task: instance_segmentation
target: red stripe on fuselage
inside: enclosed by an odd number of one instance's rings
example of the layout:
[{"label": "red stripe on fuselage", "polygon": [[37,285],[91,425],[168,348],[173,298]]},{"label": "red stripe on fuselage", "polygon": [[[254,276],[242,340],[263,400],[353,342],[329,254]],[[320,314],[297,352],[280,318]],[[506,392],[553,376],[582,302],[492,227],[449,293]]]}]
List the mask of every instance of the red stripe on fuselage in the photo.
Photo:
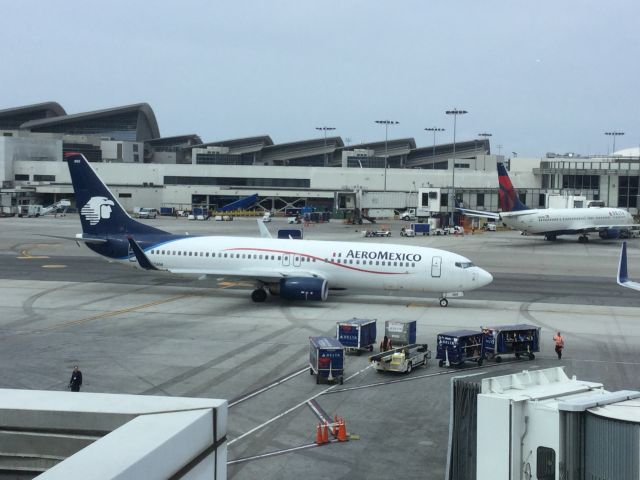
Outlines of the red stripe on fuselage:
[{"label": "red stripe on fuselage", "polygon": [[364,269],[344,264],[327,261],[325,259],[311,255],[292,251],[279,250],[255,248],[250,248],[233,248],[225,249],[225,251],[252,251],[276,253],[296,255],[318,260],[327,264],[352,270],[368,273],[383,275],[407,275],[411,273],[407,272],[383,272]]}]

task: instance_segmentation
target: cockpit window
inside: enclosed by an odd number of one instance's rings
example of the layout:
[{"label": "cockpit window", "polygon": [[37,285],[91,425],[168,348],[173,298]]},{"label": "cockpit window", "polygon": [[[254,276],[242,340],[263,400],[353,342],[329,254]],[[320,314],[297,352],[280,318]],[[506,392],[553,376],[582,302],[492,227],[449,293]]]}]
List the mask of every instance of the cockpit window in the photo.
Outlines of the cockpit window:
[{"label": "cockpit window", "polygon": [[464,268],[462,269],[470,268],[476,266],[471,262],[455,262],[455,266],[459,268]]}]

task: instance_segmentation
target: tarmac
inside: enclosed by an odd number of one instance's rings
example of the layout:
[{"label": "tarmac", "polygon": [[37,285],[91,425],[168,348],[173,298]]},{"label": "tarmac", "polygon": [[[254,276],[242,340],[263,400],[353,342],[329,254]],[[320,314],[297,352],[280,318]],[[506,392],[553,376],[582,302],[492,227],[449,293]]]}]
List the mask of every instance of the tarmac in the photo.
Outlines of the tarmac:
[{"label": "tarmac", "polygon": [[[228,478],[239,479],[353,478],[445,478],[451,378],[458,375],[497,375],[561,365],[570,376],[603,383],[608,390],[640,389],[637,370],[640,365],[639,294],[614,283],[621,241],[595,239],[585,245],[568,235],[555,243],[509,231],[487,232],[461,236],[400,238],[401,221],[386,222],[394,232],[392,238],[364,238],[361,231],[372,226],[349,226],[336,221],[304,228],[304,238],[422,245],[450,250],[463,255],[494,275],[494,283],[440,308],[437,297],[374,295],[359,291],[331,295],[326,303],[285,302],[275,297],[260,305],[250,301],[248,284],[217,278],[200,279],[145,272],[107,261],[74,242],[37,235],[72,236],[81,230],[77,216],[0,219],[0,375],[0,388],[65,390],[74,363],[80,365],[84,378],[83,391],[229,399]],[[429,344],[435,358],[435,335],[446,330],[527,322],[542,327],[542,349],[533,361],[486,362],[480,369],[473,364],[461,369],[439,368],[435,360],[407,375],[381,374],[369,367],[366,354],[347,356],[345,385],[317,385],[308,368],[309,336],[334,335],[336,322],[352,318],[376,318],[380,338],[386,320],[417,320],[417,342]],[[190,222],[184,219],[162,218],[147,222],[170,232],[215,235],[260,236],[254,219],[237,219],[231,222]],[[351,441],[315,446],[316,427],[321,417],[343,416]],[[629,240],[629,275],[640,278],[640,242]],[[560,362],[554,353],[552,336],[558,329],[564,334],[566,349]],[[274,219],[268,229],[291,228],[283,219]]]}]

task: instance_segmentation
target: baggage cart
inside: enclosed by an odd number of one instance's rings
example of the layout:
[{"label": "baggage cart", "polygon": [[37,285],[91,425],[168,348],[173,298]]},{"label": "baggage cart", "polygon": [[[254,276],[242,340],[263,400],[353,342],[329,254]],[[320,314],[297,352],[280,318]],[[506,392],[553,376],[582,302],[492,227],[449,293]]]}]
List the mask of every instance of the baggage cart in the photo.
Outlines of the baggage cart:
[{"label": "baggage cart", "polygon": [[373,351],[373,347],[376,343],[376,319],[362,319],[355,318],[342,322],[338,322],[336,328],[337,332],[336,337],[345,348],[346,352],[355,352],[359,354],[364,350]]},{"label": "baggage cart", "polygon": [[412,344],[416,343],[416,329],[417,321],[399,321],[389,320],[385,322],[385,334],[391,341],[392,347],[395,347]]},{"label": "baggage cart", "polygon": [[340,384],[343,384],[344,378],[344,347],[336,338],[323,336],[310,337],[310,353],[309,357],[310,375],[316,375],[316,383],[319,384],[322,379],[331,382],[338,380]]},{"label": "baggage cart", "polygon": [[523,357],[527,357],[532,361],[535,357],[535,353],[539,351],[540,327],[526,324],[518,324],[514,325],[506,325],[482,329],[484,334],[484,348],[486,358],[491,358],[500,363],[503,355],[513,355],[518,359]]},{"label": "baggage cart", "polygon": [[482,331],[466,330],[459,330],[455,331],[445,332],[437,335],[437,345],[436,358],[440,367],[447,366],[452,366],[461,367],[465,362],[469,361],[476,362],[480,367],[485,357],[485,352],[484,335]]},{"label": "baggage cart", "polygon": [[428,361],[431,357],[431,353],[428,349],[428,344],[410,344],[373,355],[369,357],[369,360],[374,366],[378,372],[389,371],[404,373],[409,373],[417,366],[426,366]]}]

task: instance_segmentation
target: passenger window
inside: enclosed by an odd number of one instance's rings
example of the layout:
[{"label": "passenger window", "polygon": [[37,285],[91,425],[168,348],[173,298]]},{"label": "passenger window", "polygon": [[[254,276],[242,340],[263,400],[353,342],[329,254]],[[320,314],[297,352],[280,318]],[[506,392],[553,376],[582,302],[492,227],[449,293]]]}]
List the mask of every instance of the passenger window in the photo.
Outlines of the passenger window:
[{"label": "passenger window", "polygon": [[227,253],[225,253],[224,256],[224,258],[227,258]]},{"label": "passenger window", "polygon": [[206,252],[206,257],[209,257],[209,252]]}]

